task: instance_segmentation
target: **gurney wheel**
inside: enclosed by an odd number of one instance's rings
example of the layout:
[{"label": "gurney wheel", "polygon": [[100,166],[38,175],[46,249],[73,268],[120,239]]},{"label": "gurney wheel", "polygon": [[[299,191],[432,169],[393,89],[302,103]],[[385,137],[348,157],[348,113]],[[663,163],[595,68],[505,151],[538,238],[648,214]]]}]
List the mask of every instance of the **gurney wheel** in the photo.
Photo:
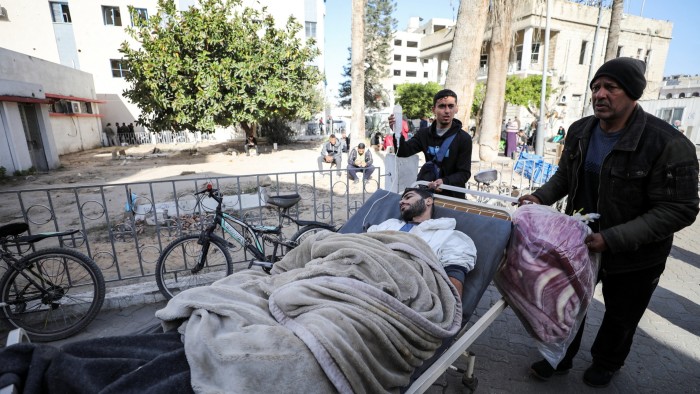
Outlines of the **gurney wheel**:
[{"label": "gurney wheel", "polygon": [[462,377],[462,382],[471,393],[475,392],[478,386],[478,380],[475,375],[470,378],[468,377],[467,376],[466,372]]}]

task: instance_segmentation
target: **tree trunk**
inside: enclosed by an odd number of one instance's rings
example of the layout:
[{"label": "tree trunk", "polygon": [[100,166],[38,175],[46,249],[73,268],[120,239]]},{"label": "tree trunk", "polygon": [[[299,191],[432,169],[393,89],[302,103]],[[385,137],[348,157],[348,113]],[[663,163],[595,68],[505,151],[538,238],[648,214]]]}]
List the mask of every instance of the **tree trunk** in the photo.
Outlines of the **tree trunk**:
[{"label": "tree trunk", "polygon": [[622,17],[624,0],[613,0],[612,6],[612,10],[607,41],[605,56],[605,61],[607,61],[617,57],[617,53],[620,31],[620,24]]},{"label": "tree trunk", "polygon": [[488,72],[483,109],[482,124],[479,142],[479,159],[486,161],[491,161],[497,158],[500,138],[505,95],[505,91],[508,68],[509,53],[512,43],[513,34],[512,30],[513,4],[508,0],[493,0],[490,17],[492,33],[488,58]]},{"label": "tree trunk", "polygon": [[473,100],[485,27],[487,18],[488,0],[461,0],[460,3],[446,78],[445,88],[455,91],[458,97],[458,111],[455,117],[462,121],[466,131],[469,127]]},{"label": "tree trunk", "polygon": [[364,102],[365,78],[364,74],[365,68],[364,36],[366,0],[352,0],[351,56],[351,76],[352,84],[351,107],[352,113],[350,133],[351,137],[351,141],[360,141],[364,139],[364,118],[365,106]]}]

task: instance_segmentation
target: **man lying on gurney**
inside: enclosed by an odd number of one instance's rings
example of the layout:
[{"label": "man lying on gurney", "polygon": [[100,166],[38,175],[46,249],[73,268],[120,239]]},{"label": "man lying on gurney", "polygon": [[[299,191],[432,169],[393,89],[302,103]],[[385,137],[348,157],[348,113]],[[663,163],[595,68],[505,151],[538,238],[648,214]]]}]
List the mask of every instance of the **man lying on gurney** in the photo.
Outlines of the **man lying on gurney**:
[{"label": "man lying on gurney", "polygon": [[242,392],[396,392],[409,384],[412,373],[439,348],[444,339],[454,336],[460,328],[462,313],[460,293],[463,274],[473,267],[476,256],[474,244],[467,236],[454,230],[455,219],[430,219],[434,200],[428,190],[406,189],[399,203],[403,221],[393,219],[372,227],[366,234],[319,233],[290,252],[274,266],[270,276],[258,270],[244,270],[205,287],[194,288],[179,294],[155,314],[163,321],[164,333],[94,339],[65,345],[59,350],[49,346],[18,344],[0,351],[0,388],[12,382],[26,392]]}]

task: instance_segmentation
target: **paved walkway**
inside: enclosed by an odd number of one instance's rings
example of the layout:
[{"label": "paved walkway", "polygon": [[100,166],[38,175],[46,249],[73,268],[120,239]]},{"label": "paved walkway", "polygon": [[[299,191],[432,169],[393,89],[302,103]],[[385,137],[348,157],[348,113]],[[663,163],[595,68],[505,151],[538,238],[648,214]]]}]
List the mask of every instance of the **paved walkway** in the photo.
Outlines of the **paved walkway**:
[{"label": "paved walkway", "polygon": [[[564,392],[633,393],[700,393],[700,221],[678,233],[664,274],[637,332],[631,354],[608,388],[602,389],[590,389],[582,381],[583,372],[591,362],[590,347],[603,313],[602,297],[599,286],[589,312],[587,328],[580,353],[574,361],[574,368],[570,374],[556,377],[545,383],[531,378],[528,372],[530,363],[541,358],[535,346],[512,311],[508,309],[477,339],[470,351],[476,354],[475,374],[479,382],[477,393],[560,393]],[[124,308],[103,311],[85,331],[69,339],[52,344],[56,345],[90,338],[130,334],[157,322],[153,314],[165,304],[161,302],[135,305]],[[461,381],[461,375],[455,372],[446,372],[428,392],[449,394],[467,392]],[[477,315],[483,314],[501,296],[493,286],[486,293],[477,309]],[[464,367],[464,360],[460,359],[457,365]]]}]

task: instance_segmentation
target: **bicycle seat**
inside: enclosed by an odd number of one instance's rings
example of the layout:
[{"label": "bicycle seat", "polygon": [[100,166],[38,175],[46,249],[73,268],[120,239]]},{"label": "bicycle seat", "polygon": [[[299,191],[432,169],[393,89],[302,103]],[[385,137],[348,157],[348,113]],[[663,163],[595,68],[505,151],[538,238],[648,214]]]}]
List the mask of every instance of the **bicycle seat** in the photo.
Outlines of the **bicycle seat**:
[{"label": "bicycle seat", "polygon": [[286,209],[291,207],[297,204],[301,199],[301,195],[294,193],[296,194],[284,195],[270,196],[266,196],[266,203],[280,208]]},{"label": "bicycle seat", "polygon": [[74,234],[80,232],[80,230],[68,230],[70,231],[58,232],[52,232],[42,233],[31,235],[19,237],[15,238],[14,242],[23,243],[34,243],[42,240],[47,238],[65,236]]},{"label": "bicycle seat", "polygon": [[477,172],[474,176],[474,180],[479,183],[484,183],[489,184],[492,182],[497,180],[498,176],[498,171],[494,169],[486,169],[488,170],[484,170]]},{"label": "bicycle seat", "polygon": [[26,232],[29,228],[28,224],[23,222],[19,222],[15,223],[11,223],[6,225],[0,226],[0,238],[5,238],[3,237],[18,235]]}]

